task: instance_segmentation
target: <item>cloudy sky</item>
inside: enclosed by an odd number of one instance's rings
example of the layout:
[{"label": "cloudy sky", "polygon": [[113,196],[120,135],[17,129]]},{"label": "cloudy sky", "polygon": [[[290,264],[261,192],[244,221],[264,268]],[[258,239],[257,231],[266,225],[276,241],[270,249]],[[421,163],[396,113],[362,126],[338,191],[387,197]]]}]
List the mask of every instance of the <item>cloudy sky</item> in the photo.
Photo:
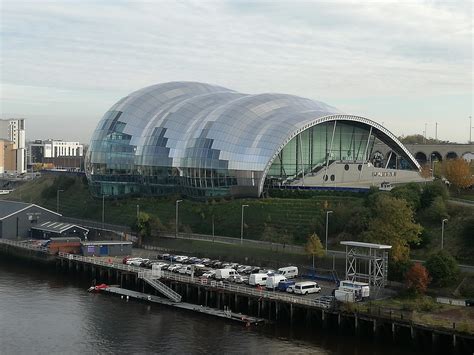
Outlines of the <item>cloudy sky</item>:
[{"label": "cloudy sky", "polygon": [[183,80],[209,82],[247,93],[279,92],[298,95],[326,102],[347,113],[361,115],[382,123],[396,135],[422,133],[427,122],[427,136],[435,136],[435,122],[439,122],[437,138],[466,143],[469,137],[469,118],[473,105],[473,9],[471,1],[338,1],[202,1],[123,1],[117,0],[87,1],[0,0],[0,59],[0,117],[27,117],[28,139],[58,138],[88,142],[97,123],[105,111],[123,96],[142,87],[162,82]]}]

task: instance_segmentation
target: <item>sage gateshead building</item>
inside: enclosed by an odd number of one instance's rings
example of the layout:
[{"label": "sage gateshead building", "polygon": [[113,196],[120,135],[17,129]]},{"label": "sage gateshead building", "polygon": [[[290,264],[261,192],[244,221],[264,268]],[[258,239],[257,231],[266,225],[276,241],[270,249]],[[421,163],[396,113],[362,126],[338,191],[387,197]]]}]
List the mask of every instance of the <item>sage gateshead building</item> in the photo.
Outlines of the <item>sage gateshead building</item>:
[{"label": "sage gateshead building", "polygon": [[[268,189],[281,188],[302,189],[325,188],[367,188],[373,185],[421,180],[419,164],[394,135],[381,125],[369,119],[344,113],[325,103],[291,95],[267,93],[253,95],[240,93],[223,87],[197,82],[169,82],[140,89],[121,99],[106,112],[95,129],[86,158],[86,172],[93,194],[97,196],[160,195],[175,193],[199,197],[222,196],[260,196]],[[376,144],[389,146],[389,154],[383,155],[373,149]]]}]

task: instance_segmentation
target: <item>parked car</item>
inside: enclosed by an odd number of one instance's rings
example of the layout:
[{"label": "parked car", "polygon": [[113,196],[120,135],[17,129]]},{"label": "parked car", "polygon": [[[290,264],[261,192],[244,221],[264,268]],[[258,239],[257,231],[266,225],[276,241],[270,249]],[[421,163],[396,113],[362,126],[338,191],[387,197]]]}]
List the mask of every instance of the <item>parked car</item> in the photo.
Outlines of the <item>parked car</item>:
[{"label": "parked car", "polygon": [[299,282],[294,285],[294,290],[292,291],[296,294],[299,294],[304,295],[312,293],[318,293],[321,291],[321,287],[315,282],[311,281],[307,281],[303,282]]},{"label": "parked car", "polygon": [[178,263],[171,265],[168,267],[168,271],[170,271],[174,272],[178,270],[178,269],[182,267],[182,264]]},{"label": "parked car", "polygon": [[229,281],[237,283],[248,283],[249,279],[249,277],[247,276],[236,274],[238,275],[231,276],[229,277]]},{"label": "parked car", "polygon": [[214,270],[210,270],[206,272],[205,271],[202,276],[209,279],[211,278],[215,278],[216,271]]},{"label": "parked car", "polygon": [[240,274],[244,273],[247,274],[245,273],[250,273],[250,271],[252,268],[251,266],[241,265],[242,266],[237,269],[237,270]]},{"label": "parked car", "polygon": [[[294,286],[295,285],[295,281],[289,280],[285,280],[287,281],[280,281],[277,288],[278,290],[283,292],[287,291],[287,290],[290,286]],[[294,289],[290,290],[293,291],[293,290]]]}]

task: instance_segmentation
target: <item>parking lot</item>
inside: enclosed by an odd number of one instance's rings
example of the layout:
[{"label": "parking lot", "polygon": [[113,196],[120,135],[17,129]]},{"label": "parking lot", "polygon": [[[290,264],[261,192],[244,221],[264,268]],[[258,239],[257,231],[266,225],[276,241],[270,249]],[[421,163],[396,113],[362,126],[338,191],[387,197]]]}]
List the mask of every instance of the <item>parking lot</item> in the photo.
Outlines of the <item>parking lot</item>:
[{"label": "parking lot", "polygon": [[[305,281],[311,281],[316,282],[321,289],[319,293],[312,293],[304,295],[289,293],[285,291],[266,289],[265,286],[256,286],[248,284],[248,279],[252,273],[262,273],[269,274],[278,273],[278,270],[271,270],[267,268],[261,268],[255,265],[242,265],[237,263],[227,262],[222,262],[218,260],[211,260],[207,258],[193,258],[192,256],[178,255],[160,254],[140,249],[134,249],[133,258],[143,258],[145,261],[137,259],[129,261],[129,264],[142,267],[144,270],[151,269],[153,264],[158,265],[163,269],[176,275],[180,275],[184,277],[190,277],[190,270],[194,269],[194,279],[204,279],[207,284],[217,282],[231,285],[233,284],[255,290],[260,290],[260,289],[309,300],[314,299],[318,299],[322,296],[331,296],[333,289],[337,287],[334,282],[323,281],[305,278],[299,276],[287,280],[297,283]],[[239,277],[232,277],[228,279],[217,279],[212,275],[217,269],[227,269],[240,270]],[[123,262],[123,259],[116,258],[116,262]]]}]

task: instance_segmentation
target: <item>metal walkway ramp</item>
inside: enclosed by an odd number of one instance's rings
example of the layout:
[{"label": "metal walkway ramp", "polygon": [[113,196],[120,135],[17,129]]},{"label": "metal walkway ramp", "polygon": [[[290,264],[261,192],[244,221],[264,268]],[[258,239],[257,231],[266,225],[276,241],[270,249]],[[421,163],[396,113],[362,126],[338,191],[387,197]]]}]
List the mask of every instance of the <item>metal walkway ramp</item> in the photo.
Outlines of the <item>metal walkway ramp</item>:
[{"label": "metal walkway ramp", "polygon": [[144,273],[139,273],[138,277],[142,279],[147,283],[153,287],[165,296],[167,297],[171,300],[175,302],[181,302],[182,297],[181,296],[181,295],[174,291],[170,288],[155,278],[152,278],[151,275],[148,275]]}]

